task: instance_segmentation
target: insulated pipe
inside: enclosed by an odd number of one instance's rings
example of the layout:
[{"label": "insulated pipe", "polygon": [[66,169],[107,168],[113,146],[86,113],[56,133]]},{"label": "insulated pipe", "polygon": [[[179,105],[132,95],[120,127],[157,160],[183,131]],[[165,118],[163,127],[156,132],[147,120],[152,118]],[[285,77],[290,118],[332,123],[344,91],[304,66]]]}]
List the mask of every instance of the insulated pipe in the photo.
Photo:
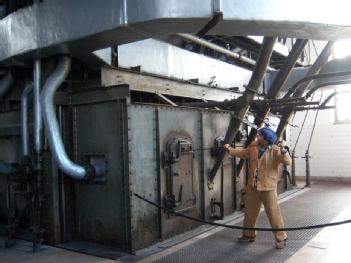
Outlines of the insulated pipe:
[{"label": "insulated pipe", "polygon": [[[329,41],[326,45],[323,50],[309,70],[307,74],[307,76],[313,75],[319,72],[323,65],[327,62],[329,57],[333,50],[333,46],[334,42],[333,41]],[[290,111],[284,114],[281,118],[276,131],[277,136],[277,140],[279,140],[284,132],[288,124],[291,120],[294,114],[293,115],[293,110],[290,110]],[[305,82],[293,93],[293,97],[301,97],[305,91],[311,83],[311,81],[307,81],[309,82]]]},{"label": "insulated pipe", "polygon": [[[221,53],[235,59],[243,62],[247,64],[255,66],[256,62],[253,60],[246,57],[240,55],[227,49],[212,43],[203,39],[198,38],[198,37],[188,34],[178,33],[180,34],[176,34],[176,35],[185,40],[198,44],[203,46]],[[274,71],[275,69],[271,67],[267,66],[267,70],[270,71]]]},{"label": "insulated pipe", "polygon": [[[247,88],[244,93],[239,99],[240,108],[233,114],[232,114],[229,125],[223,144],[231,143],[235,137],[240,127],[242,120],[248,112],[250,104],[254,98],[260,85],[261,84],[272,54],[274,45],[276,38],[269,37],[265,37],[262,44],[259,57],[257,64],[256,64]],[[208,184],[212,183],[221,164],[226,154],[225,148],[221,148],[217,157],[214,165],[209,174],[208,179]]]},{"label": "insulated pipe", "polygon": [[[292,87],[284,96],[284,98],[289,98],[292,93],[295,92],[294,94],[298,92],[302,95],[305,90],[305,88],[303,88],[302,93],[298,90],[300,90],[299,86],[307,82],[308,83],[312,81],[312,80],[328,78],[337,77],[343,77],[350,76],[351,74],[351,70],[347,70],[349,71],[339,71],[335,72],[325,73],[310,75],[301,79],[295,83]],[[292,96],[295,97],[295,96],[296,95]]]},{"label": "insulated pipe", "polygon": [[52,74],[49,76],[44,85],[41,97],[41,104],[43,111],[43,118],[46,129],[46,133],[51,151],[54,159],[60,170],[72,178],[81,180],[85,179],[89,179],[94,176],[94,170],[92,166],[84,167],[74,163],[68,157],[63,144],[55,111],[54,96],[56,91],[60,86],[70,71],[71,63],[71,57],[64,55],[59,58],[58,65]]},{"label": "insulated pipe", "polygon": [[35,60],[34,65],[33,80],[34,78],[33,98],[34,120],[34,129],[33,133],[34,137],[34,149],[36,154],[38,155],[41,153],[42,147],[42,119],[41,115],[42,115],[41,111],[40,98],[41,76],[41,61],[39,60]]},{"label": "insulated pipe", "polygon": [[[267,93],[266,98],[269,99],[275,99],[278,95],[289,76],[300,55],[308,41],[304,39],[298,39],[295,43],[286,60],[283,66],[275,78],[270,88]],[[268,114],[269,114],[271,105],[263,105],[254,120],[255,125],[260,128]],[[245,147],[252,143],[255,138],[257,133],[257,129],[251,129],[250,133],[246,142]],[[238,170],[238,174],[240,174],[244,163],[244,159],[241,159],[238,164],[237,168]]]},{"label": "insulated pipe", "polygon": [[305,96],[306,101],[315,91],[323,87],[330,86],[334,86],[350,84],[351,83],[351,79],[347,79],[349,80],[343,80],[335,81],[325,82],[318,85],[310,89],[308,93]]},{"label": "insulated pipe", "polygon": [[28,83],[25,87],[22,93],[21,98],[21,131],[22,149],[22,153],[23,157],[25,157],[29,156],[29,146],[28,117],[28,98],[33,89],[33,85],[32,83]]},{"label": "insulated pipe", "polygon": [[0,80],[0,98],[1,98],[6,94],[13,84],[14,82],[14,80],[10,71]]}]

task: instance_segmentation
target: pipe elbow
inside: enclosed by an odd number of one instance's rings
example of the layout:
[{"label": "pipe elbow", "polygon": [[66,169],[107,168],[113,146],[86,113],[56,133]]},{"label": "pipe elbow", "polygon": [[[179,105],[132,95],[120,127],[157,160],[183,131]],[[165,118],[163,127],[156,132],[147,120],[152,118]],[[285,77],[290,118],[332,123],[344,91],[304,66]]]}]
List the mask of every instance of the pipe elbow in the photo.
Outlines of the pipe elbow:
[{"label": "pipe elbow", "polygon": [[12,86],[14,82],[14,80],[11,71],[8,71],[5,75],[0,81],[0,97],[3,97],[9,90]]},{"label": "pipe elbow", "polygon": [[52,74],[49,76],[44,85],[41,97],[42,112],[49,144],[53,157],[60,170],[61,170],[66,174],[71,177],[78,180],[85,180],[90,178],[94,174],[91,170],[72,162],[69,158],[66,152],[60,131],[59,124],[56,115],[54,101],[54,94],[66,78],[70,70],[71,64],[71,57],[64,55],[59,58],[58,65]]}]

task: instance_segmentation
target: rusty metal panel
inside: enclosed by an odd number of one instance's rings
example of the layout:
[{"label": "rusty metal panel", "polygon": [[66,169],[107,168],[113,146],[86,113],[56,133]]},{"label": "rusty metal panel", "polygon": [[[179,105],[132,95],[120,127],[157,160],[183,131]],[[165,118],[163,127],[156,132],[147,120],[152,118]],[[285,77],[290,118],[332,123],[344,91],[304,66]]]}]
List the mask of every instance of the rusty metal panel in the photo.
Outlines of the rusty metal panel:
[{"label": "rusty metal panel", "polygon": [[[159,135],[160,155],[165,150],[170,138],[174,135],[178,138],[186,136],[191,142],[194,149],[202,147],[201,136],[201,116],[200,111],[196,110],[175,108],[176,107],[159,107],[157,128]],[[194,155],[192,161],[192,176],[188,176],[189,180],[183,181],[184,184],[188,182],[192,188],[194,207],[193,209],[187,209],[183,211],[187,215],[198,218],[201,216],[201,205],[200,190],[201,158],[202,153],[198,151],[194,151]],[[162,238],[166,238],[171,236],[188,230],[197,226],[197,223],[162,212],[161,217]],[[167,195],[167,171],[161,165],[160,174],[160,195],[162,199],[162,204],[165,205],[164,197]]]},{"label": "rusty metal panel", "polygon": [[[203,148],[207,149],[215,146],[215,141],[219,136],[225,136],[229,123],[230,119],[229,113],[224,112],[204,111],[202,115],[203,135]],[[220,201],[221,181],[221,169],[218,170],[216,178],[210,188],[207,186],[207,176],[215,161],[215,158],[211,155],[211,151],[209,150],[204,151],[204,190],[204,200],[205,218],[211,218],[211,200],[213,197],[216,201]],[[233,173],[233,167],[232,158],[227,155],[223,161],[224,185],[223,199],[224,207],[224,215],[227,215],[233,212],[234,204],[234,189],[233,180],[234,182]]]},{"label": "rusty metal panel", "polygon": [[[132,191],[147,198],[152,202],[159,203],[158,176],[158,170],[156,132],[155,107],[144,105],[131,105],[128,109],[129,129],[128,133],[129,149],[130,182]],[[160,224],[159,219],[159,210],[140,200],[131,198],[132,216],[131,215],[132,234],[132,250],[144,247],[153,243],[159,239]]]},{"label": "rusty metal panel", "polygon": [[128,234],[129,230],[128,217],[127,192],[125,188],[127,181],[124,168],[124,139],[125,118],[124,113],[126,110],[122,99],[117,101],[75,106],[73,110],[73,121],[75,157],[78,163],[86,163],[88,158],[92,156],[96,156],[100,158],[104,158],[107,166],[106,182],[101,184],[92,184],[80,182],[75,182],[75,209],[77,239],[124,248],[128,247]]}]

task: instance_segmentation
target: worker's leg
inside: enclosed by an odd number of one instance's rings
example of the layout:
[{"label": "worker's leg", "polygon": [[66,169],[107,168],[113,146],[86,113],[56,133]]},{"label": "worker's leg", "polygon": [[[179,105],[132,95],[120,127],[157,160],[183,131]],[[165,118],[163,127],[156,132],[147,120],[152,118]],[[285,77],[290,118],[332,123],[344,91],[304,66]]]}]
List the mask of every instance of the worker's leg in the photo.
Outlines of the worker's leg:
[{"label": "worker's leg", "polygon": [[[259,198],[257,190],[255,189],[251,186],[247,186],[246,190],[245,199],[245,211],[244,224],[243,222],[244,227],[255,227],[259,213],[261,206],[261,201]],[[256,234],[256,231],[252,230],[243,230],[243,235],[247,237],[255,238]]]},{"label": "worker's leg", "polygon": [[[284,224],[279,205],[278,204],[277,195],[276,190],[270,190],[268,191],[261,191],[259,192],[260,198],[264,204],[265,210],[269,220],[272,227],[273,228],[284,228]],[[279,242],[284,241],[287,237],[287,233],[284,231],[274,231],[273,233],[277,242]]]}]

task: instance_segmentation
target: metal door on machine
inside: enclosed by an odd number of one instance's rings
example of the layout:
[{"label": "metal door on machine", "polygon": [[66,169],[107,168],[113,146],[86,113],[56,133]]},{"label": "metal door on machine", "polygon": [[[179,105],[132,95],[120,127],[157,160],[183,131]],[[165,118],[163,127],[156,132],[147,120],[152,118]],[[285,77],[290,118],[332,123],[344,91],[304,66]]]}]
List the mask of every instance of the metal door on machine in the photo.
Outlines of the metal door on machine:
[{"label": "metal door on machine", "polygon": [[194,180],[193,161],[194,157],[193,146],[191,139],[183,135],[179,134],[178,135],[174,135],[167,141],[163,155],[163,164],[165,171],[166,190],[163,198],[165,206],[175,211],[184,213],[196,207],[196,197],[194,191]]},{"label": "metal door on machine", "polygon": [[[166,137],[163,146],[161,149],[162,160],[161,165],[162,172],[161,195],[162,201],[164,206],[171,210],[194,217],[199,217],[199,200],[196,199],[199,195],[198,190],[198,180],[194,166],[196,159],[194,156],[193,146],[193,142],[190,136],[184,132],[173,132]],[[162,238],[167,238],[179,233],[189,230],[197,226],[195,222],[179,217],[167,212],[162,212],[162,222],[161,226],[162,230]]]}]

